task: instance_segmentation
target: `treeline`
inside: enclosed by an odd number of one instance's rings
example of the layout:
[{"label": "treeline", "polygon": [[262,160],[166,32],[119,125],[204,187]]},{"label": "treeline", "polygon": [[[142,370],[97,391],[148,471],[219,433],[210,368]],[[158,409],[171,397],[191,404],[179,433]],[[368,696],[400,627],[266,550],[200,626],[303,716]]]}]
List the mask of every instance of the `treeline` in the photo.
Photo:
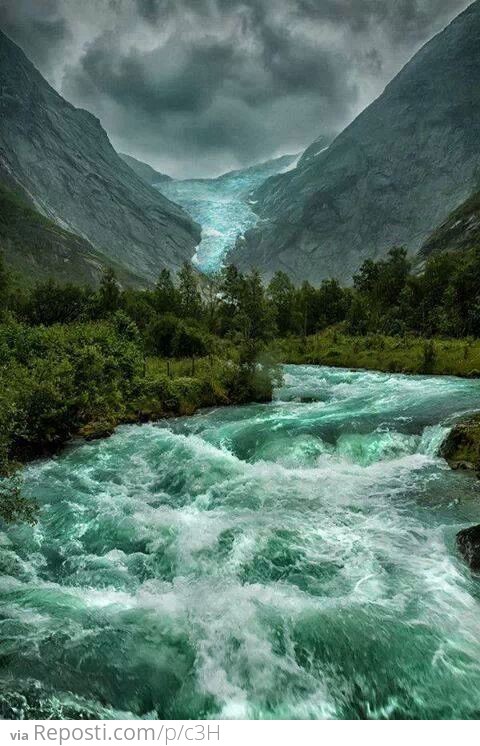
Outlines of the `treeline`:
[{"label": "treeline", "polygon": [[325,280],[318,289],[306,282],[296,289],[284,273],[278,272],[268,286],[266,293],[272,308],[276,333],[281,337],[292,335],[311,335],[331,326],[342,323],[342,331],[353,336],[376,334],[399,336],[410,333],[427,338],[442,336],[454,338],[469,337],[480,337],[480,246],[462,254],[446,253],[431,257],[421,271],[414,271],[404,248],[393,248],[383,261],[366,260],[354,278],[352,288],[342,288],[336,280]]},{"label": "treeline", "polygon": [[0,267],[0,302],[3,312],[7,310],[13,318],[28,325],[68,324],[106,319],[121,311],[137,326],[146,353],[168,357],[200,357],[212,351],[218,339],[230,340],[244,347],[243,354],[251,347],[256,354],[260,344],[278,337],[310,335],[336,324],[343,323],[345,332],[355,335],[378,333],[395,336],[411,332],[425,337],[438,336],[459,337],[480,335],[480,247],[461,254],[443,254],[430,258],[421,272],[414,272],[406,251],[396,247],[381,261],[366,260],[354,278],[352,287],[344,288],[335,280],[326,280],[317,288],[306,282],[297,288],[285,273],[278,271],[270,282],[264,286],[258,271],[242,274],[233,266],[228,266],[215,277],[204,278],[186,263],[175,278],[167,270],[162,271],[154,288],[149,290],[120,289],[112,270],[106,271],[98,290],[50,281],[38,284],[29,291],[9,286],[7,272]]}]

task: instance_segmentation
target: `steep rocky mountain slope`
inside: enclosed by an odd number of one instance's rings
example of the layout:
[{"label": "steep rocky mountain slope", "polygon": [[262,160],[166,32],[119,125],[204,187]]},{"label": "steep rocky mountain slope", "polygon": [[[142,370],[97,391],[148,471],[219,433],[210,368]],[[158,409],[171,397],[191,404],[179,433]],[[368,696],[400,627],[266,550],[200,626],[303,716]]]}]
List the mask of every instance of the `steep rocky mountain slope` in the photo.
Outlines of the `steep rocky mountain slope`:
[{"label": "steep rocky mountain slope", "polygon": [[126,154],[118,153],[121,159],[145,182],[150,185],[154,185],[164,183],[172,180],[172,177],[157,171],[148,164]]},{"label": "steep rocky mountain slope", "polygon": [[110,266],[114,268],[121,285],[141,286],[146,283],[140,278],[97,251],[84,239],[68,231],[39,213],[18,188],[15,192],[0,182],[0,250],[5,258],[9,269],[13,270],[22,284],[26,284],[48,279],[52,277],[62,282],[72,282],[97,286],[105,269]]},{"label": "steep rocky mountain slope", "polygon": [[17,46],[0,31],[0,180],[19,185],[41,213],[67,230],[78,234],[110,258],[147,279],[154,279],[163,267],[176,268],[186,259],[190,259],[200,238],[200,230],[183,209],[171,202],[137,176],[115,152],[98,120],[88,112],[74,107],[63,99],[46,81]]},{"label": "steep rocky mountain slope", "polygon": [[431,234],[420,250],[419,255],[421,259],[425,259],[432,255],[438,254],[446,251],[451,252],[467,250],[476,246],[480,247],[480,191],[477,191],[449,215],[446,221]]},{"label": "steep rocky mountain slope", "polygon": [[418,251],[434,227],[442,223],[450,212],[478,188],[480,168],[480,0],[478,0],[421,49],[384,91],[328,148],[315,157],[304,158],[295,171],[267,182],[254,196],[261,219],[229,256],[243,268],[255,265],[268,277],[279,268],[285,270],[297,281],[308,279],[316,281],[334,275],[347,283],[366,257],[381,257],[392,245],[406,245],[412,253]]}]

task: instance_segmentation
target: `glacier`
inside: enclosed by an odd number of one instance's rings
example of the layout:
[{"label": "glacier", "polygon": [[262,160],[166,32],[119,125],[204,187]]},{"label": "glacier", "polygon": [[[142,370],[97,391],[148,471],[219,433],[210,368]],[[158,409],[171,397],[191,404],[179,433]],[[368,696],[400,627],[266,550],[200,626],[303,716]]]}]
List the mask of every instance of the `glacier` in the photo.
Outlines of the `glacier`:
[{"label": "glacier", "polygon": [[299,158],[298,154],[279,157],[245,169],[232,171],[215,178],[176,180],[153,184],[164,196],[185,208],[192,218],[202,225],[202,238],[191,261],[205,274],[213,274],[221,268],[228,252],[245,232],[256,224],[258,218],[253,209],[255,202],[248,198],[268,178],[295,167]]}]

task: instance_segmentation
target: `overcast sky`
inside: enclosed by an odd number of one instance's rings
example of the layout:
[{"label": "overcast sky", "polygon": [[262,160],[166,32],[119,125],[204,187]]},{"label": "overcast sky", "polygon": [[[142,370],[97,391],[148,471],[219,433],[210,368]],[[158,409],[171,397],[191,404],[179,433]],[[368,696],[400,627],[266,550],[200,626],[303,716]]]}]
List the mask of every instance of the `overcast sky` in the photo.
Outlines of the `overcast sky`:
[{"label": "overcast sky", "polygon": [[97,114],[116,148],[146,161],[163,171],[179,177],[212,175],[288,152],[301,151],[323,132],[340,130],[377,95],[414,52],[470,3],[466,0],[0,0],[0,27],[20,45],[45,76],[68,100]]}]

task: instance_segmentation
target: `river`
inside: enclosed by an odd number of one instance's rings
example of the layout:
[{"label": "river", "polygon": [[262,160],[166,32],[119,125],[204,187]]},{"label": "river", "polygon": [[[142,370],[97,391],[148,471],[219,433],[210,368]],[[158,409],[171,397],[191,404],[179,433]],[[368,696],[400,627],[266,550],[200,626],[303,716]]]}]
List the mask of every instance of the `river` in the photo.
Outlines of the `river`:
[{"label": "river", "polygon": [[108,440],[72,445],[55,459],[32,463],[25,471],[25,490],[43,505],[37,527],[17,526],[0,535],[0,713],[7,717],[196,718],[480,718],[480,584],[455,552],[455,533],[461,528],[480,521],[479,481],[452,470],[435,454],[455,415],[479,408],[479,382],[452,378],[424,378],[287,365],[284,384],[272,404],[221,409],[151,425],[122,427]]}]

